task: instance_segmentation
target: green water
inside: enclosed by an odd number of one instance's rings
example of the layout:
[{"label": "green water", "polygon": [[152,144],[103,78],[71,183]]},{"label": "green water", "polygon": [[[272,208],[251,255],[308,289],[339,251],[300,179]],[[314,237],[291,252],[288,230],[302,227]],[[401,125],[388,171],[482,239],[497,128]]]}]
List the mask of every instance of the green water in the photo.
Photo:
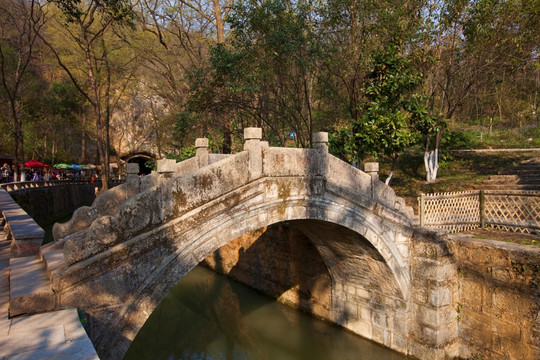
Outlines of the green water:
[{"label": "green water", "polygon": [[349,359],[362,360],[404,360],[406,357],[361,338],[327,322],[318,320],[310,316],[275,302],[270,298],[225,277],[199,266],[179,282],[152,314],[135,339],[125,356],[124,360],[149,359],[155,360],[162,359],[268,359],[345,360]]}]

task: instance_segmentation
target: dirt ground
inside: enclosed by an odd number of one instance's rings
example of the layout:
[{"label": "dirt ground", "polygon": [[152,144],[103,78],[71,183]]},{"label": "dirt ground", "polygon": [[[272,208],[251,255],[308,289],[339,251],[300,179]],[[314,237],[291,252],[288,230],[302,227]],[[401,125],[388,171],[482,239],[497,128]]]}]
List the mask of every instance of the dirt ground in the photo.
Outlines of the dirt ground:
[{"label": "dirt ground", "polygon": [[475,239],[482,239],[502,241],[507,242],[511,242],[524,245],[536,246],[540,246],[540,234],[524,234],[516,232],[509,232],[488,228],[484,229],[477,229],[468,231],[462,233],[470,235]]}]

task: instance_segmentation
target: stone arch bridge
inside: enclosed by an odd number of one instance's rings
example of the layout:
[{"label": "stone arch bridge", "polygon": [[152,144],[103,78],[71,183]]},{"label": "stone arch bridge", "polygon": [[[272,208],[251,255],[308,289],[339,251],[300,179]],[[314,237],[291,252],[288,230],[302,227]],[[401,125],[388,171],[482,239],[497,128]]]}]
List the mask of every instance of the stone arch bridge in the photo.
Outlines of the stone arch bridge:
[{"label": "stone arch bridge", "polygon": [[[173,160],[159,160],[157,173],[142,178],[134,175],[138,171],[128,166],[127,182],[100,195],[90,207],[79,208],[68,223],[56,224],[53,233],[56,241],[43,247],[42,253],[48,267],[58,308],[76,307],[87,315],[90,336],[101,359],[120,359],[150,314],[174,285],[195,266],[225,245],[246,234],[277,223],[287,223],[309,238],[322,260],[327,280],[313,284],[319,289],[308,302],[311,311],[359,334],[396,350],[423,359],[442,359],[458,354],[457,324],[454,302],[457,290],[456,277],[457,272],[445,243],[439,235],[416,228],[412,209],[374,174],[365,173],[328,154],[326,133],[314,134],[314,149],[273,148],[261,139],[261,129],[248,127],[245,131],[244,151],[234,155],[209,154],[207,139],[197,139],[197,157],[178,163]],[[322,301],[315,296],[324,293]]]}]

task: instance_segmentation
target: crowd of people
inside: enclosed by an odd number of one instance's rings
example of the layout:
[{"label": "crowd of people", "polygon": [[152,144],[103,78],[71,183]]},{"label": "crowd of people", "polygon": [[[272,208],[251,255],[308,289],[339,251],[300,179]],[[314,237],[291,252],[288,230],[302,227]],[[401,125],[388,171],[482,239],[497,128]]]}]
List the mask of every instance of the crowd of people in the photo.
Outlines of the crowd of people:
[{"label": "crowd of people", "polygon": [[5,183],[12,182],[13,180],[13,172],[11,168],[12,167],[9,167],[7,163],[3,163],[5,164],[0,169],[0,183]]},{"label": "crowd of people", "polygon": [[[76,171],[68,171],[57,169],[34,169],[30,168],[24,170],[24,177],[25,181],[39,181],[62,180],[79,180],[84,178],[95,179],[96,176],[93,171],[88,175],[84,170]],[[14,182],[14,170],[6,163],[0,168],[0,183]]]}]

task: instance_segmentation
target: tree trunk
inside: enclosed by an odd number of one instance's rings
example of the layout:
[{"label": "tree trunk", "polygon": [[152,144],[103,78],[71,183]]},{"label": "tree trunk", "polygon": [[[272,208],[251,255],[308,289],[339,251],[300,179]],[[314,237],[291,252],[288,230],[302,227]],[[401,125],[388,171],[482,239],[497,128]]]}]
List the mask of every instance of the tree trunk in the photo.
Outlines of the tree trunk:
[{"label": "tree trunk", "polygon": [[83,109],[81,116],[82,114],[81,134],[81,152],[80,163],[83,164],[86,162],[86,156],[85,158],[86,148],[86,130],[85,132],[86,124],[86,114]]},{"label": "tree trunk", "polygon": [[220,3],[219,5],[219,0],[213,0],[214,9],[215,23],[217,35],[217,42],[219,43],[223,43],[224,41],[224,24]]},{"label": "tree trunk", "polygon": [[433,183],[436,179],[439,166],[438,163],[438,149],[436,148],[435,150],[431,151],[426,151],[424,155],[424,161],[426,172],[426,181],[429,183]]},{"label": "tree trunk", "polygon": [[230,117],[229,113],[225,113],[224,115],[223,128],[223,142],[222,151],[224,154],[228,154],[232,153],[232,134]]},{"label": "tree trunk", "polygon": [[389,174],[389,175],[385,181],[386,186],[387,185],[390,185],[391,179],[392,181],[394,171],[398,161],[398,157],[399,156],[395,155],[392,161],[391,170]]}]

